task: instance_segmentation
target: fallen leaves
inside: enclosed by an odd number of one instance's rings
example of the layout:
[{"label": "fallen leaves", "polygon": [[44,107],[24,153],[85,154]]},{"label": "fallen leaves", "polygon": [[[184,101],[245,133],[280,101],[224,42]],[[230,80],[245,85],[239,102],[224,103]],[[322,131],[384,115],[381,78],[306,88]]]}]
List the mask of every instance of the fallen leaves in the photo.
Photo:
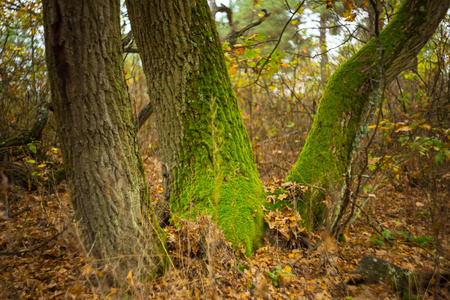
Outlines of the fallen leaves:
[{"label": "fallen leaves", "polygon": [[[416,271],[432,265],[434,257],[431,252],[410,242],[406,235],[398,235],[397,232],[410,232],[414,229],[412,237],[428,236],[425,219],[419,215],[427,211],[430,202],[414,192],[407,195],[387,186],[379,189],[367,210],[373,222],[392,232],[392,239],[388,245],[375,246],[370,239],[377,233],[360,218],[343,232],[346,242],[338,242],[325,233],[310,232],[301,226],[302,220],[298,212],[288,206],[290,201],[309,188],[275,180],[264,188],[273,195],[267,199],[279,209],[265,210],[265,219],[269,228],[266,238],[266,244],[255,252],[251,258],[244,257],[239,249],[233,250],[221,231],[208,216],[199,216],[195,222],[179,219],[174,219],[174,226],[166,226],[168,250],[171,256],[169,268],[163,276],[149,281],[136,277],[134,269],[127,271],[123,277],[124,289],[107,287],[103,270],[109,265],[99,268],[95,262],[85,257],[82,250],[74,227],[36,251],[4,257],[0,256],[0,280],[5,286],[0,292],[0,298],[41,299],[112,299],[129,297],[151,299],[189,298],[194,299],[322,299],[354,297],[393,297],[396,293],[388,286],[380,283],[363,287],[348,284],[349,274],[364,255],[373,255],[407,269]],[[51,194],[27,192],[14,188],[9,193],[12,214],[26,208],[30,209],[9,220],[0,221],[0,252],[29,250],[50,238],[62,229],[68,220],[71,210],[67,189],[64,184],[57,187],[57,198]],[[161,202],[162,182],[157,176],[159,163],[151,157],[145,161],[152,199],[156,203]],[[448,257],[441,259],[442,268],[448,267]]]}]

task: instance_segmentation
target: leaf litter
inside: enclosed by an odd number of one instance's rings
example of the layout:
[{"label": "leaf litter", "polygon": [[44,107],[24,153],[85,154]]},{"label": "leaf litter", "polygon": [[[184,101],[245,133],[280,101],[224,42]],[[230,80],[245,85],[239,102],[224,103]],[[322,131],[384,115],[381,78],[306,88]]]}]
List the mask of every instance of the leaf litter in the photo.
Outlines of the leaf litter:
[{"label": "leaf litter", "polygon": [[[269,228],[265,238],[265,245],[256,251],[251,258],[245,257],[243,249],[233,249],[222,232],[208,216],[200,216],[194,221],[174,219],[173,224],[164,228],[167,234],[167,250],[170,255],[170,266],[164,275],[155,279],[145,279],[135,278],[131,269],[124,281],[128,284],[128,288],[111,288],[106,285],[102,270],[95,267],[92,258],[86,255],[81,246],[66,185],[62,183],[51,191],[42,187],[32,191],[10,186],[6,192],[9,198],[11,218],[0,220],[0,299],[356,299],[387,298],[400,299],[400,295],[390,286],[384,283],[361,285],[354,284],[351,273],[364,255],[372,255],[412,271],[434,271],[437,265],[441,271],[449,270],[449,253],[448,226],[438,242],[442,256],[436,257],[432,241],[423,237],[433,236],[426,210],[430,205],[423,197],[423,192],[411,188],[400,192],[392,185],[387,184],[376,191],[376,196],[367,208],[371,221],[382,226],[385,237],[381,236],[361,216],[343,232],[341,242],[332,238],[325,232],[312,232],[298,226],[301,217],[297,212],[285,205],[281,205],[281,209],[266,211],[265,219]],[[159,164],[156,159],[147,158],[145,162],[151,195],[154,202],[162,201],[162,180],[158,176]],[[449,287],[448,283],[441,288],[430,286],[423,295],[423,299],[445,298]],[[273,192],[278,189],[287,187],[284,182],[266,182],[266,191]],[[449,191],[440,191],[440,197],[449,197]],[[280,200],[288,200],[293,195],[288,192]],[[274,197],[269,196],[268,201],[278,201]]]}]

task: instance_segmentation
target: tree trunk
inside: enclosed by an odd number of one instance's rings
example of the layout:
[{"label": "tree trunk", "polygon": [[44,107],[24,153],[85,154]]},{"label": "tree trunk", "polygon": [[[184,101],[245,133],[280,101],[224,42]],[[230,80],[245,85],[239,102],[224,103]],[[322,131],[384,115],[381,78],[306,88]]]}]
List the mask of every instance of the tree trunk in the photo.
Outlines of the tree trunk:
[{"label": "tree trunk", "polygon": [[127,272],[139,265],[141,270],[155,274],[161,270],[164,260],[162,244],[165,237],[155,221],[145,181],[143,166],[139,153],[131,104],[124,76],[119,24],[120,0],[105,1],[95,0],[72,1],[46,0],[44,4],[44,16],[46,47],[46,56],[57,125],[57,130],[67,176],[68,185],[76,217],[79,222],[86,250],[96,258],[105,261],[109,264],[117,262],[121,266],[119,270]]},{"label": "tree trunk", "polygon": [[[358,132],[367,129],[362,126],[367,118],[366,113],[377,75],[377,62],[376,40],[372,39],[364,47],[345,63],[339,67],[329,79],[328,83],[319,105],[318,111],[304,146],[297,161],[286,179],[288,181],[324,187],[330,190],[339,191],[349,162],[351,158],[354,143],[360,143],[355,138]],[[383,64],[385,84],[389,83],[398,73],[407,68],[411,62],[432,35],[447,11],[450,0],[405,0],[398,12],[389,24],[380,34],[380,38],[384,53]],[[303,218],[311,225],[313,216],[318,221],[323,220],[324,205],[321,201],[324,193],[319,190],[315,190],[308,194],[305,201],[298,206]]]},{"label": "tree trunk", "polygon": [[149,88],[149,93],[156,115],[163,166],[164,186],[165,194],[173,212],[182,217],[196,217],[200,212],[212,215],[224,231],[230,241],[236,245],[241,244],[245,247],[247,256],[260,244],[264,230],[261,205],[265,200],[252,153],[250,142],[240,114],[236,98],[231,86],[216,28],[206,1],[127,0],[127,4],[132,27],[141,56]]}]

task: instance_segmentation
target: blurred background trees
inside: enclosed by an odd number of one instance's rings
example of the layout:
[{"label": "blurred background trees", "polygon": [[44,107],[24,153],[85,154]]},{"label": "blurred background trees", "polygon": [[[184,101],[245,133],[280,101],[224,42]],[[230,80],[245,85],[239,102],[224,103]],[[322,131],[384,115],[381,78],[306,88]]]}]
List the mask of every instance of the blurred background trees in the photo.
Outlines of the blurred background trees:
[{"label": "blurred background trees", "polygon": [[0,8],[0,90],[0,139],[4,140],[28,130],[33,126],[38,109],[48,98],[48,91],[44,53],[41,4],[35,1],[0,1]]}]

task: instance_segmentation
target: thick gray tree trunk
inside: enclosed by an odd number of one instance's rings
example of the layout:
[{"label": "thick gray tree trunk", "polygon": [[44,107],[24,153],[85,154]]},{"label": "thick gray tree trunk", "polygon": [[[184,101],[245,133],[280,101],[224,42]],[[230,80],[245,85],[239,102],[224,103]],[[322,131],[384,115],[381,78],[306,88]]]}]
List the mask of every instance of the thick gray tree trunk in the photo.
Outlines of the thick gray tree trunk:
[{"label": "thick gray tree trunk", "polygon": [[162,247],[164,236],[155,220],[148,197],[143,168],[137,144],[131,103],[124,78],[119,23],[120,1],[83,0],[79,1],[45,0],[43,4],[46,46],[46,56],[50,79],[54,111],[57,122],[57,131],[65,165],[69,189],[75,213],[80,226],[86,250],[96,258],[111,264],[118,263],[125,272],[140,266],[145,272],[156,273],[163,267],[164,256]]}]

